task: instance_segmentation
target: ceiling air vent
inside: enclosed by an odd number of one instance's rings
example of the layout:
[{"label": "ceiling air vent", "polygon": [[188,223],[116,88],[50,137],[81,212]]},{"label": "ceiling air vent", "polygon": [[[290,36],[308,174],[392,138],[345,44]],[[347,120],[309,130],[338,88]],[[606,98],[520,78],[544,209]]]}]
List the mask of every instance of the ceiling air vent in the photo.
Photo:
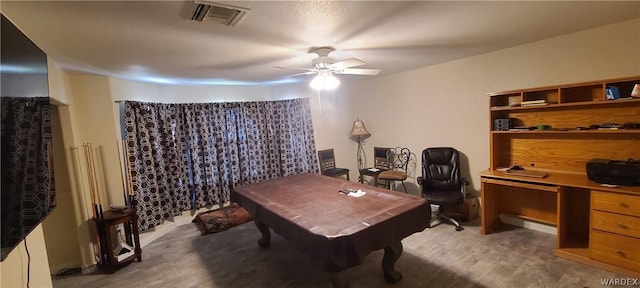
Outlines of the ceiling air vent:
[{"label": "ceiling air vent", "polygon": [[212,2],[201,2],[196,2],[196,7],[192,15],[191,20],[200,22],[205,21],[219,23],[228,26],[235,26],[240,20],[250,9]]}]

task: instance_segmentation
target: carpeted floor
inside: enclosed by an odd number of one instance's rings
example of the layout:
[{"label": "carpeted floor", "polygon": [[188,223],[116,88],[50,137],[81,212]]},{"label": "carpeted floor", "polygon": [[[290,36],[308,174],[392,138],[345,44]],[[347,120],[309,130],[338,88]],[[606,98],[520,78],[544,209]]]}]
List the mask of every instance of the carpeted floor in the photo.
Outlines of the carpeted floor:
[{"label": "carpeted floor", "polygon": [[[466,224],[463,232],[455,232],[452,225],[442,224],[413,235],[403,240],[404,252],[395,266],[405,277],[395,285],[386,283],[382,275],[381,267],[382,251],[375,251],[366,258],[364,263],[350,270],[351,286],[367,288],[386,287],[402,288],[411,287],[601,287],[601,278],[625,277],[589,266],[556,257],[552,254],[556,243],[556,236],[521,228],[509,228],[502,232],[484,236],[479,233],[479,220]],[[53,280],[54,288],[93,287],[143,288],[148,287],[219,287],[223,288],[250,287],[331,287],[329,275],[311,266],[304,255],[298,252],[277,234],[272,233],[272,246],[268,249],[260,249],[256,243],[261,235],[253,223],[249,222],[219,233],[202,236],[193,224],[182,225],[143,248],[142,262],[131,264],[112,274],[73,275]]]}]

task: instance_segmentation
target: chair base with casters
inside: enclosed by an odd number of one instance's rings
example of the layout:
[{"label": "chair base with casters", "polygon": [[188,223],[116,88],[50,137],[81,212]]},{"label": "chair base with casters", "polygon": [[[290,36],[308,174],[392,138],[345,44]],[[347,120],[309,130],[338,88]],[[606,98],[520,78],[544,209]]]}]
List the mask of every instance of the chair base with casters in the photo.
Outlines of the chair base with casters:
[{"label": "chair base with casters", "polygon": [[[445,214],[445,205],[441,204],[435,204],[440,202],[436,200],[439,197],[448,197],[448,192],[436,192],[429,195],[430,198],[435,200],[429,200],[430,204],[439,206],[435,217],[432,217],[431,222],[429,223],[427,228],[432,228],[431,224],[435,219],[440,219],[441,224],[445,220],[454,225],[456,231],[460,231],[464,230],[460,223],[455,219]],[[464,197],[463,199],[462,194],[458,203],[454,204],[448,204],[451,205],[462,204],[464,201]],[[428,198],[424,195],[422,195],[423,198]]]},{"label": "chair base with casters", "polygon": [[[460,231],[464,230],[461,224],[455,219],[445,214],[446,206],[450,206],[459,205],[464,203],[464,192],[459,193],[459,200],[451,199],[446,199],[452,195],[458,195],[457,193],[445,192],[432,192],[428,196],[423,193],[422,197],[428,200],[429,203],[433,205],[437,205],[438,207],[435,217],[432,217],[431,222],[437,219],[440,219],[440,222],[447,221],[455,226],[455,231]],[[469,184],[468,183],[466,180],[463,181],[464,187]],[[418,177],[419,184],[422,180],[421,177]],[[430,222],[427,228],[431,228],[432,226]],[[447,204],[439,204],[444,202],[447,202]]]},{"label": "chair base with casters", "polygon": [[[460,231],[464,230],[464,229],[458,221],[453,218],[448,216],[444,214],[441,208],[443,207],[440,207],[437,217],[434,218],[436,218],[443,219],[448,221],[454,225],[456,231]],[[428,228],[431,228],[431,223],[429,223]]]}]

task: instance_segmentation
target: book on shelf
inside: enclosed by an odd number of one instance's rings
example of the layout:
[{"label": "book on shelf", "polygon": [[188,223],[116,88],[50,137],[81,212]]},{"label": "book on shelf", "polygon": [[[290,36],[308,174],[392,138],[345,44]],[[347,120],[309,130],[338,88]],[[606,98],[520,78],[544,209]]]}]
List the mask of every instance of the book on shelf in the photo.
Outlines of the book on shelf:
[{"label": "book on shelf", "polygon": [[605,99],[608,100],[613,100],[618,99],[620,98],[620,94],[617,86],[607,86],[605,90]]},{"label": "book on shelf", "polygon": [[512,127],[508,130],[511,131],[528,131],[536,129],[536,127],[522,126],[515,126],[517,127]]},{"label": "book on shelf", "polygon": [[541,102],[532,102],[526,103],[524,103],[529,101],[527,101],[523,102],[521,106],[527,107],[532,106],[541,106],[553,104],[558,104],[558,102],[556,101],[537,100],[535,100],[538,101],[543,101]]},{"label": "book on shelf", "polygon": [[550,104],[548,103],[538,103],[524,104],[523,102],[522,106],[530,107],[531,106],[544,106]]},{"label": "book on shelf", "polygon": [[546,103],[546,100],[542,99],[538,100],[535,100],[523,101],[522,100],[521,105],[525,106],[529,105],[544,104]]},{"label": "book on shelf", "polygon": [[511,102],[505,105],[504,104],[500,105],[496,105],[489,107],[492,109],[501,109],[508,108],[519,107],[521,106],[521,102]]}]

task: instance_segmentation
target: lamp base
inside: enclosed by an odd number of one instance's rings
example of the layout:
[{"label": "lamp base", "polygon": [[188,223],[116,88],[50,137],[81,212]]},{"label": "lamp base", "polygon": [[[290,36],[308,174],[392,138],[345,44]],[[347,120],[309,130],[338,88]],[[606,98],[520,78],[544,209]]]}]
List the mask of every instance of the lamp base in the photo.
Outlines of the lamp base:
[{"label": "lamp base", "polygon": [[357,166],[359,170],[362,169],[364,169],[366,166],[366,155],[364,149],[362,145],[362,140],[358,141],[357,156]]}]

